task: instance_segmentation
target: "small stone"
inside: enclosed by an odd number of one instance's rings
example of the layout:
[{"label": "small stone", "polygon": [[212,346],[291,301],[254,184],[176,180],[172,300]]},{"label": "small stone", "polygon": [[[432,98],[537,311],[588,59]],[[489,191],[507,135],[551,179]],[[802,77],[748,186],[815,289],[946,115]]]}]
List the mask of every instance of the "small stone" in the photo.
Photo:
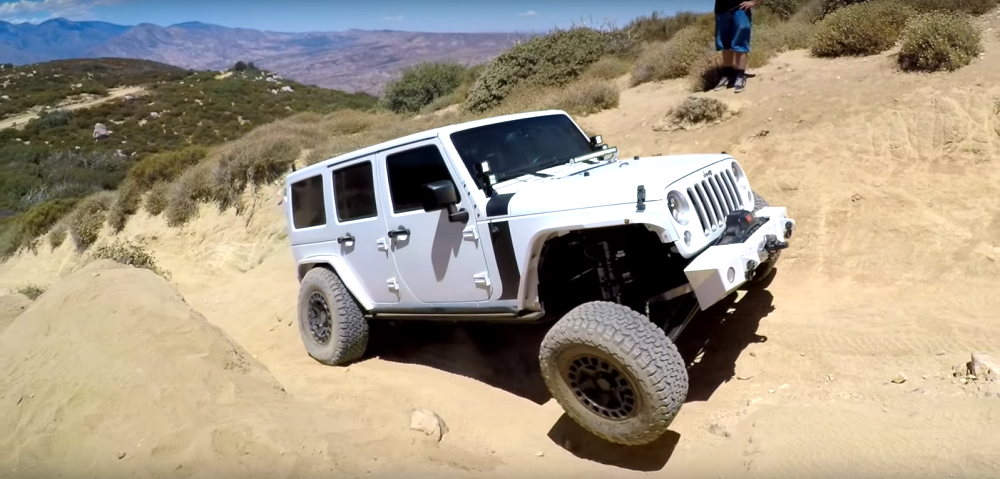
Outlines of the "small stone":
[{"label": "small stone", "polygon": [[537,458],[538,457],[544,457],[545,455],[544,451],[540,451],[536,453]]},{"label": "small stone", "polygon": [[773,394],[773,393],[777,391],[774,389],[769,389],[768,392]]},{"label": "small stone", "polygon": [[741,374],[739,375],[737,375],[736,378],[738,380],[748,380],[752,378],[753,376],[754,375]]},{"label": "small stone", "polygon": [[413,410],[411,417],[410,429],[422,432],[438,441],[442,439],[443,435],[448,432],[447,426],[441,417],[434,412],[426,409],[418,408]]},{"label": "small stone", "polygon": [[126,453],[124,452],[119,452],[117,455],[117,456],[119,460],[123,459],[126,455]]},{"label": "small stone", "polygon": [[752,351],[748,354],[752,357],[757,357],[756,353]]},{"label": "small stone", "polygon": [[907,378],[906,377],[903,373],[898,373],[892,380],[893,383],[897,384],[901,384],[905,382],[906,382]]}]

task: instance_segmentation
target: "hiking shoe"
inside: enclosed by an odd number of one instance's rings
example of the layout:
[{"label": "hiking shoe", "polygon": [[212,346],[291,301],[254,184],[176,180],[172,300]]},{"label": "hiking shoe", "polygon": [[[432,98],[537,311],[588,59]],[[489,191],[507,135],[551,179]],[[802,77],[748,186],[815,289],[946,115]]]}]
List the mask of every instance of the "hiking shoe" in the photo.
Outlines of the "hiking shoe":
[{"label": "hiking shoe", "polygon": [[722,76],[719,82],[714,89],[715,91],[719,91],[725,88],[730,85],[731,81],[731,79],[725,76]]},{"label": "hiking shoe", "polygon": [[746,86],[746,77],[739,77],[736,79],[735,86],[735,92],[738,93],[743,92]]}]

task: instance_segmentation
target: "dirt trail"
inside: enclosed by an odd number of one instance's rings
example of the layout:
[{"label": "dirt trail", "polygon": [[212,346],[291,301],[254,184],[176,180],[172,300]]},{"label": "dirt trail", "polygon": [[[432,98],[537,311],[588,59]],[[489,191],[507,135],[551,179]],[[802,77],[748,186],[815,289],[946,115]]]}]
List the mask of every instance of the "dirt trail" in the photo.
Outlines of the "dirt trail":
[{"label": "dirt trail", "polygon": [[[692,325],[679,342],[682,353],[692,362],[690,400],[660,442],[642,448],[613,447],[589,438],[570,422],[545,392],[537,372],[539,328],[443,325],[377,326],[369,359],[347,368],[323,367],[305,355],[293,323],[296,286],[275,187],[263,192],[250,224],[231,212],[219,214],[208,205],[193,223],[176,230],[140,212],[120,235],[145,240],[188,304],[257,359],[287,392],[287,398],[259,400],[250,392],[236,411],[255,422],[279,408],[303,442],[322,437],[334,452],[298,455],[290,477],[328,468],[350,476],[366,471],[407,476],[421,473],[508,477],[994,477],[1000,476],[1000,387],[951,375],[955,365],[968,361],[971,351],[1000,351],[1000,44],[990,35],[984,58],[953,74],[903,75],[892,70],[890,54],[865,59],[815,60],[800,52],[787,53],[756,72],[745,94],[730,91],[699,94],[729,101],[742,114],[722,124],[689,131],[653,132],[664,113],[687,95],[683,81],[639,86],[622,92],[620,108],[581,119],[586,128],[622,148],[622,156],[725,150],[739,156],[755,186],[772,204],[785,205],[799,224],[791,249],[787,250],[768,289],[721,305]],[[47,324],[87,303],[68,300],[69,293],[58,279],[76,270],[82,262],[68,243],[55,251],[19,256],[0,266],[0,288],[32,283],[57,285],[2,333],[32,343],[24,322]],[[179,464],[220,468],[231,462],[233,471],[268,462],[257,459],[257,448],[278,440],[255,434],[230,436],[237,452],[221,459],[135,455],[127,468],[112,471],[164,470]],[[96,301],[86,309],[96,319],[101,308],[144,314],[153,279],[94,284],[76,297]],[[0,402],[0,424],[16,424],[11,441],[53,435],[71,446],[84,433],[49,424],[11,406],[7,387]],[[215,426],[188,406],[166,410],[177,429],[173,436],[157,436],[166,449],[172,442],[199,443]],[[406,429],[411,408],[425,407],[440,413],[451,429],[439,446]],[[0,463],[23,468],[53,449],[46,443],[26,442],[13,454],[0,446]],[[16,377],[54,374],[36,349],[16,349]],[[83,378],[106,379],[102,368],[121,368],[120,363],[95,359],[73,372]],[[72,392],[51,385],[49,401],[67,401],[61,413],[70,418]],[[137,415],[133,428],[163,431],[150,415]],[[148,388],[174,387],[169,377],[151,377]],[[59,464],[90,464],[89,457],[74,456]],[[156,346],[157,354],[169,356],[172,342]],[[107,443],[106,455],[124,446]]]},{"label": "dirt trail", "polygon": [[[108,95],[96,99],[59,105],[48,111],[67,110],[74,110],[93,107],[104,103],[108,101],[130,95],[138,95],[144,91],[144,87],[121,87],[108,90]],[[39,117],[39,112],[28,112],[16,116],[0,119],[0,129],[4,129],[24,125],[28,122]]]}]

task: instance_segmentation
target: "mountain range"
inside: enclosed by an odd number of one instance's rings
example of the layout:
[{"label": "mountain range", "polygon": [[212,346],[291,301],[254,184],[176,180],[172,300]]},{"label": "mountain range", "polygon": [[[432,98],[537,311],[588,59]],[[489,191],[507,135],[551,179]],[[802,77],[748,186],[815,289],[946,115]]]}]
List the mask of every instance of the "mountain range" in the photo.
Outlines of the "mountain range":
[{"label": "mountain range", "polygon": [[188,22],[165,27],[147,23],[129,26],[93,21],[74,21],[58,18],[37,24],[0,22],[0,63],[26,64],[61,59],[112,57],[151,60],[190,69],[227,69],[239,61],[254,62],[257,67],[273,71],[301,83],[353,92],[376,93],[402,69],[423,62],[449,60],[468,65],[485,62],[514,44],[524,34],[486,33],[433,33],[384,30],[354,30],[323,32],[288,33],[226,27],[198,22]]}]

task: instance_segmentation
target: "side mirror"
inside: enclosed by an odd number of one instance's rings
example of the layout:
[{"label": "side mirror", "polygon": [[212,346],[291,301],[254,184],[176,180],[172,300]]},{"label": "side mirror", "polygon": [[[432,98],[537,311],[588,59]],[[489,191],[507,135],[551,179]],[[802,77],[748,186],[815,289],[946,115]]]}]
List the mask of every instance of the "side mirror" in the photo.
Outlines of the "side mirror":
[{"label": "side mirror", "polygon": [[422,201],[424,210],[430,212],[446,208],[459,202],[455,186],[451,181],[445,180],[441,180],[423,185],[423,196]]},{"label": "side mirror", "polygon": [[449,221],[454,222],[467,222],[469,218],[469,212],[463,209],[459,210],[457,206],[459,202],[458,192],[453,182],[448,180],[441,180],[423,185],[423,196],[422,201],[424,211],[431,212],[443,209],[447,209],[449,214]]},{"label": "side mirror", "polygon": [[601,135],[596,135],[592,137],[590,137],[590,141],[591,145],[594,150],[600,149],[600,146],[603,145],[603,139]]}]

